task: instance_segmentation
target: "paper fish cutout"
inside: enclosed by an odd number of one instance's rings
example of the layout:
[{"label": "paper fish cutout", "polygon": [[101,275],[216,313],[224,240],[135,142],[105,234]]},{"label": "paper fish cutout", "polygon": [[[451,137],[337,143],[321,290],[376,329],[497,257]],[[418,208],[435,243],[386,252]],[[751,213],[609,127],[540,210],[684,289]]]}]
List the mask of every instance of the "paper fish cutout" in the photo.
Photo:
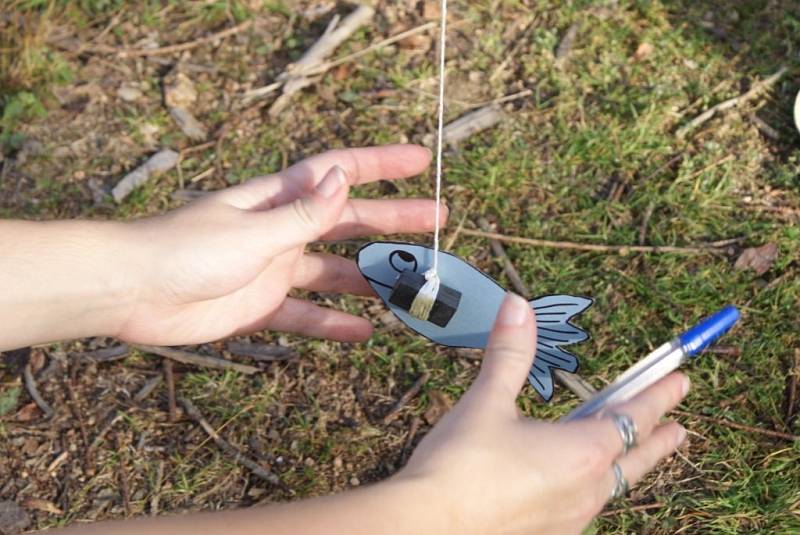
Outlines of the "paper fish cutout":
[{"label": "paper fish cutout", "polygon": [[[360,271],[388,308],[408,327],[437,344],[452,347],[485,348],[499,308],[507,291],[492,278],[457,256],[440,251],[437,271],[442,284],[462,293],[457,309],[445,327],[413,317],[405,310],[389,302],[395,283],[405,270],[423,274],[433,265],[433,250],[427,246],[397,242],[370,242],[358,251],[356,260]],[[588,340],[588,333],[568,321],[594,303],[591,298],[567,295],[548,295],[529,301],[536,314],[538,338],[534,362],[528,377],[529,382],[545,401],[549,401],[553,393],[553,369],[561,369],[573,374],[579,367],[578,358],[559,347]]]}]

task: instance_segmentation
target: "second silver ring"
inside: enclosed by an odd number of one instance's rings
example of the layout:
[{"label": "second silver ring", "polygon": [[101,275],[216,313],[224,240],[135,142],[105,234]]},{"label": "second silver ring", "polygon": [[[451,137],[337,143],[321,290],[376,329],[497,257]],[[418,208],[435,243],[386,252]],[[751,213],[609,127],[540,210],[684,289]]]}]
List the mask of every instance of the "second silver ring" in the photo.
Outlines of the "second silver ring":
[{"label": "second silver ring", "polygon": [[623,445],[623,455],[638,444],[638,430],[634,421],[629,415],[621,413],[611,413],[612,420],[620,435]]}]

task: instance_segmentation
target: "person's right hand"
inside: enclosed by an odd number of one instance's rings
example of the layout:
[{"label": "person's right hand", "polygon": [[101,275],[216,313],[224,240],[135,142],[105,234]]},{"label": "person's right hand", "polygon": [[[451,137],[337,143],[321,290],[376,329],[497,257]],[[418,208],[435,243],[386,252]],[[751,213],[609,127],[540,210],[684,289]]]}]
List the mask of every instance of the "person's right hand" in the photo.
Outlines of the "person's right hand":
[{"label": "person's right hand", "polygon": [[674,451],[684,439],[685,431],[678,423],[660,423],[661,417],[681,401],[689,388],[689,379],[679,372],[668,376],[633,399],[613,410],[632,417],[638,429],[638,445],[623,456],[620,434],[610,418],[594,418],[562,424],[531,420],[520,415],[515,401],[531,366],[536,344],[535,322],[530,306],[520,297],[509,294],[500,309],[479,376],[475,383],[454,408],[421,443],[406,466],[396,477],[420,488],[419,499],[438,520],[447,522],[446,531],[456,533],[580,533],[602,509],[608,500],[616,481],[611,465],[617,460],[628,483],[633,485],[662,459]]}]

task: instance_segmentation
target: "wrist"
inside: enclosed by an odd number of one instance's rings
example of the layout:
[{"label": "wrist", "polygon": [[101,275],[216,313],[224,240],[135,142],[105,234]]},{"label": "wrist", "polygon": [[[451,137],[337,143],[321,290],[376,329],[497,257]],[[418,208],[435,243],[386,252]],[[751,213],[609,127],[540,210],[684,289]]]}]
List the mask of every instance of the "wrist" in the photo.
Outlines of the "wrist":
[{"label": "wrist", "polygon": [[413,519],[416,525],[410,526],[413,533],[445,534],[449,533],[468,534],[472,532],[472,526],[465,522],[462,514],[451,498],[457,493],[443,485],[436,485],[429,476],[409,473],[406,468],[381,484],[390,487],[389,494],[402,504],[402,509],[407,511],[407,518]]},{"label": "wrist", "polygon": [[0,349],[79,337],[116,334],[135,303],[141,286],[138,279],[142,270],[138,268],[134,242],[125,223],[84,221],[31,222],[24,221],[0,221],[0,250],[7,252],[0,257],[0,304],[5,311],[3,319],[6,328],[0,335]]}]

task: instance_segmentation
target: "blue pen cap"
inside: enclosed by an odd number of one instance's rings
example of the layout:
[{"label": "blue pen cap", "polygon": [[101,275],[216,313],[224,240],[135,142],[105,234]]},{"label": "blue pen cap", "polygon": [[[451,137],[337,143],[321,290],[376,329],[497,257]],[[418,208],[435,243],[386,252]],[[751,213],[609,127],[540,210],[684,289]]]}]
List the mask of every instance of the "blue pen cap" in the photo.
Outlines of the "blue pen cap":
[{"label": "blue pen cap", "polygon": [[679,340],[687,356],[692,357],[696,355],[732,328],[741,315],[735,306],[729,305],[705,319],[679,336]]}]

